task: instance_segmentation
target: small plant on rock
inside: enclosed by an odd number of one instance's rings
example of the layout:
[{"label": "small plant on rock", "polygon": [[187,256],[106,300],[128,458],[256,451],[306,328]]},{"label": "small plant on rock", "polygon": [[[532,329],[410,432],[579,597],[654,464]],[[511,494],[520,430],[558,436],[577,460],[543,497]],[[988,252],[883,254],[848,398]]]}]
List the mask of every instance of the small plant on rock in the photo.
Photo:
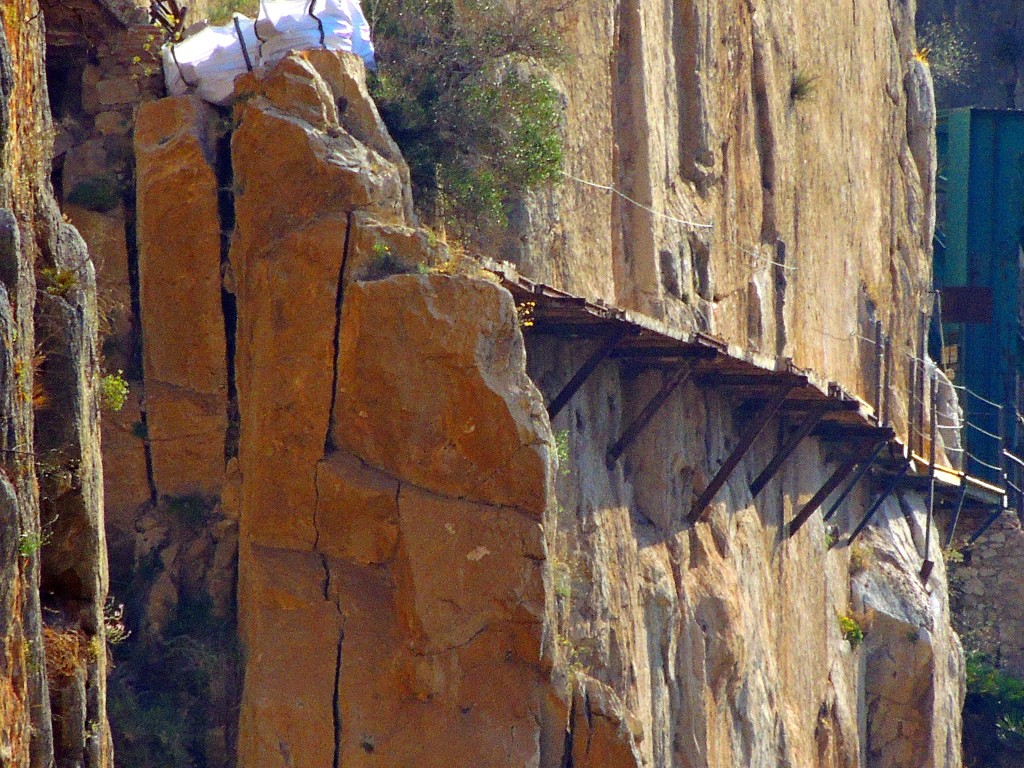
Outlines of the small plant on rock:
[{"label": "small plant on rock", "polygon": [[110,646],[117,646],[126,640],[131,634],[124,621],[124,604],[115,603],[115,599],[111,595],[104,604],[103,621],[106,640]]},{"label": "small plant on rock", "polygon": [[977,61],[977,57],[973,48],[969,41],[970,35],[958,21],[947,18],[940,21],[927,24],[923,28],[918,40],[919,48],[914,57],[928,65],[937,88],[941,89],[953,85],[962,85],[967,81]]},{"label": "small plant on rock", "polygon": [[372,258],[366,265],[357,279],[364,281],[371,281],[384,279],[395,275],[408,274],[415,271],[393,253],[389,246],[379,241],[374,244]]},{"label": "small plant on rock", "polygon": [[67,196],[67,202],[81,207],[91,211],[103,213],[111,211],[119,205],[122,199],[123,190],[122,185],[119,181],[111,177],[104,176],[85,180],[73,187]]},{"label": "small plant on rock", "polygon": [[560,474],[565,475],[569,473],[570,450],[569,437],[570,437],[568,429],[558,431],[554,434],[555,442],[555,451],[558,462]]},{"label": "small plant on rock", "polygon": [[79,287],[78,275],[74,270],[58,268],[44,268],[39,271],[46,293],[50,295],[65,298],[73,291]]},{"label": "small plant on rock", "polygon": [[121,369],[115,374],[107,374],[101,378],[99,389],[99,401],[102,410],[109,412],[118,412],[123,408],[127,401],[129,393],[129,387]]},{"label": "small plant on rock", "polygon": [[870,568],[874,560],[872,551],[867,545],[859,543],[853,543],[850,548],[850,553],[849,570],[851,575],[857,575],[866,571]]},{"label": "small plant on rock", "polygon": [[210,23],[214,25],[221,25],[230,21],[235,13],[239,13],[252,17],[256,15],[259,9],[259,0],[215,0],[208,8],[207,12]]},{"label": "small plant on rock", "polygon": [[790,97],[793,102],[805,101],[813,99],[816,91],[819,76],[802,69],[798,69],[793,75],[791,79],[790,92]]},{"label": "small plant on rock", "polygon": [[535,323],[534,312],[537,303],[533,301],[524,301],[516,304],[517,317],[521,328],[526,328],[533,327]]},{"label": "small plant on rock", "polygon": [[965,558],[961,551],[953,547],[949,547],[942,550],[943,557],[947,565],[955,565],[962,564]]},{"label": "small plant on rock", "polygon": [[48,531],[23,531],[19,536],[18,546],[21,557],[26,558],[30,558],[36,554],[40,549],[49,543],[51,535]]},{"label": "small plant on rock", "polygon": [[857,648],[864,640],[865,634],[861,626],[853,616],[849,615],[839,615],[838,618],[839,627],[844,639],[848,641],[853,649]]},{"label": "small plant on rock", "polygon": [[195,492],[194,494],[190,494],[163,496],[163,500],[168,510],[176,517],[193,526],[198,526],[204,523],[210,511],[214,509],[215,501]]}]

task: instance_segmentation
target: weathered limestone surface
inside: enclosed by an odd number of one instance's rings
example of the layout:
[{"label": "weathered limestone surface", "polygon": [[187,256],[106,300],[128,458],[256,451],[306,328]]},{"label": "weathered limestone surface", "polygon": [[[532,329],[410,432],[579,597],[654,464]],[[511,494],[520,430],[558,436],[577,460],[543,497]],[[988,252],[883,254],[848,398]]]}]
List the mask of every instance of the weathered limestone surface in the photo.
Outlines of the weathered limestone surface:
[{"label": "weathered limestone surface", "polygon": [[[857,550],[826,546],[826,530],[817,516],[791,540],[782,526],[826,478],[845,447],[808,440],[757,501],[751,501],[747,485],[784,438],[784,424],[774,424],[716,498],[706,522],[690,527],[685,514],[733,445],[744,416],[721,394],[683,386],[616,466],[607,466],[606,448],[661,384],[661,374],[604,364],[553,425],[569,442],[561,472],[552,472],[554,441],[536,384],[550,399],[589,354],[588,343],[520,334],[512,299],[501,288],[447,261],[444,246],[414,226],[407,198],[407,172],[379,121],[352,56],[302,53],[240,80],[231,148],[235,220],[226,279],[238,305],[234,369],[241,418],[237,461],[231,460],[220,508],[239,525],[238,598],[240,636],[245,652],[237,758],[240,765],[586,766],[592,768],[771,766],[958,766],[961,655],[949,625],[941,564],[926,586],[916,580],[923,548],[921,500],[887,504]],[[924,280],[919,250],[925,230],[909,226],[903,205],[925,211],[928,147],[916,158],[909,148],[906,97],[897,92],[903,116],[898,135],[907,162],[894,177],[911,191],[890,191],[873,224],[895,226],[904,242],[899,270],[850,264],[866,288],[840,307],[835,301],[850,281],[832,280],[830,305],[855,327],[875,312],[874,289],[897,292]],[[578,268],[568,286],[686,321],[682,304],[651,304],[639,250],[613,270],[615,294],[596,290],[603,234],[597,231],[586,263],[551,261],[551,270]],[[154,524],[150,532],[171,542],[160,551],[167,568],[148,589],[153,633],[172,615],[193,545]],[[733,150],[711,142],[686,167],[706,196],[734,182],[717,168]],[[849,164],[873,134],[856,133],[854,145],[830,148],[828,162],[807,148],[810,165]],[[867,488],[853,494],[830,524],[847,533],[871,499]],[[820,190],[790,179],[790,191],[821,227]],[[869,638],[856,650],[841,636],[838,615],[859,617]],[[166,151],[162,170],[180,169],[188,156],[205,162],[191,139]],[[687,238],[683,276],[699,269],[700,241]],[[844,351],[842,370],[870,380],[865,360]],[[749,113],[721,133],[752,142]],[[734,203],[739,228],[759,196]],[[764,314],[759,322],[766,337],[785,327]],[[807,349],[800,335],[767,350]],[[735,314],[724,304],[716,310],[725,333]],[[712,241],[705,283],[720,270]],[[772,216],[785,218],[789,203],[767,201]],[[786,106],[787,121],[800,119],[804,103]],[[181,306],[191,311],[199,290],[182,293]],[[142,250],[141,273],[162,244]],[[868,197],[878,191],[859,178],[851,182]],[[175,217],[208,222],[184,206]],[[636,213],[616,212],[638,233]],[[153,114],[175,109],[173,100],[153,106]],[[786,292],[778,306],[807,297]],[[747,298],[774,286],[762,280]],[[173,241],[174,230],[148,230]],[[705,135],[690,125],[687,142]]]},{"label": "weathered limestone surface", "polygon": [[[640,205],[566,177],[555,190],[534,196],[517,213],[517,230],[504,251],[527,275],[573,292],[715,332],[739,346],[787,356],[871,401],[873,346],[854,337],[868,336],[877,317],[893,337],[897,404],[905,402],[905,352],[914,350],[916,314],[930,281],[925,192],[908,143],[908,73],[912,67],[914,3],[791,3],[774,0],[745,4],[684,0],[667,4],[586,0],[567,6],[565,41],[573,56],[557,74],[566,98],[567,175],[614,187]],[[811,83],[801,98],[791,95],[797,77]],[[898,429],[905,430],[902,413],[895,413]],[[711,229],[682,223],[713,224]]]},{"label": "weathered limestone surface", "polygon": [[227,374],[226,339],[221,298],[220,218],[218,212],[218,184],[209,132],[213,111],[196,97],[179,97],[146,103],[140,108],[135,131],[138,197],[139,284],[143,338],[143,367],[145,379],[145,404],[155,487],[160,494],[180,495],[195,491],[216,496],[223,481],[225,455],[223,439],[227,429]]},{"label": "weathered limestone surface", "polygon": [[[0,529],[0,637],[0,762],[9,766],[99,767],[112,765],[110,736],[105,713],[105,647],[102,608],[106,595],[106,561],[96,384],[97,371],[95,280],[92,264],[78,231],[61,219],[49,183],[52,140],[44,62],[43,23],[36,0],[14,0],[0,8],[0,305],[0,441],[2,525]],[[45,268],[72,276],[67,290],[56,291],[35,273]]]},{"label": "weathered limestone surface", "polygon": [[[570,465],[557,481],[558,523],[546,530],[556,592],[558,645],[588,684],[614,693],[601,695],[604,754],[595,755],[593,732],[578,716],[571,734],[574,756],[587,753],[590,766],[845,766],[960,765],[958,712],[962,699],[961,650],[951,629],[937,540],[933,531],[931,559],[940,561],[926,588],[917,577],[923,545],[921,500],[911,502],[916,531],[891,501],[853,550],[841,544],[871,499],[866,488],[854,494],[825,528],[817,515],[792,539],[781,527],[826,479],[842,447],[808,440],[754,503],[747,486],[778,448],[782,432],[773,425],[716,498],[706,523],[691,528],[684,519],[695,497],[734,444],[743,416],[718,394],[687,386],[669,400],[662,412],[611,473],[604,467],[606,447],[661,384],[659,372],[628,376],[610,365],[602,367],[552,427],[567,431]],[[529,345],[530,372],[549,398],[588,352],[546,339]],[[839,615],[856,617],[867,633],[866,643],[855,649],[840,634]],[[841,543],[828,550],[826,533]]]},{"label": "weathered limestone surface", "polygon": [[[483,282],[469,283],[440,277],[431,279],[418,294],[408,295],[407,278],[358,284],[348,287],[343,310],[339,360],[332,439],[337,446],[353,451],[372,464],[417,485],[446,495],[512,506],[540,517],[547,503],[547,489],[543,483],[547,446],[538,441],[543,433],[537,425],[543,420],[533,386],[524,373],[525,351],[518,343],[514,310],[505,297]],[[466,317],[476,317],[481,326],[475,334],[466,334]],[[483,377],[464,377],[458,372],[481,365]],[[392,307],[392,313],[381,316],[380,306]]]},{"label": "weathered limestone surface", "polygon": [[[408,195],[408,170],[380,123],[355,57],[308,51],[239,80],[231,147],[235,224],[223,283],[237,302],[234,372],[240,417],[237,459],[224,466],[223,422],[216,439],[225,527],[238,520],[238,627],[245,655],[236,761],[242,766],[528,766],[533,768],[958,767],[962,655],[950,625],[942,565],[921,584],[924,537],[921,499],[888,502],[856,547],[826,545],[849,532],[873,497],[865,484],[825,527],[818,514],[792,539],[784,525],[828,476],[846,447],[809,439],[755,502],[748,485],[785,438],[785,423],[772,424],[695,527],[684,518],[733,445],[746,417],[723,393],[682,386],[618,463],[608,466],[606,450],[662,383],[662,372],[604,363],[552,426],[543,408],[590,353],[587,341],[521,334],[509,293],[446,260],[445,248],[415,225]],[[894,336],[897,382],[902,382],[927,270],[934,161],[926,138],[931,118],[927,77],[910,63],[912,9],[899,4],[722,6],[585,0],[566,9],[572,57],[560,77],[567,101],[568,171],[616,187],[643,206],[571,181],[526,203],[525,243],[505,252],[532,276],[687,326],[711,330],[748,349],[787,356],[869,398],[874,351],[862,342],[877,317]],[[155,311],[222,322],[218,210],[210,205],[211,172],[196,128],[165,144],[139,130],[139,151],[166,152],[140,171],[139,223],[163,199],[140,254],[145,320],[147,271],[193,261],[205,265],[187,290],[166,277],[179,302]],[[192,543],[156,516],[142,519],[166,567],[146,593],[154,633],[169,622],[194,557],[230,570],[230,536]],[[189,389],[172,367],[159,374],[147,351],[146,409],[161,407],[158,377]],[[184,174],[174,210],[151,183],[163,174]],[[840,631],[839,616],[857,618],[868,638],[855,649]],[[198,367],[220,385],[212,333]],[[166,222],[189,222],[206,240],[175,243],[183,228]],[[553,428],[567,440],[568,452],[555,473]],[[189,100],[165,100],[149,116],[176,114]],[[792,96],[796,77],[813,77],[810,95]],[[187,589],[228,600],[206,580]],[[195,423],[182,411],[168,418],[167,429]],[[707,230],[671,219],[716,223]]]}]

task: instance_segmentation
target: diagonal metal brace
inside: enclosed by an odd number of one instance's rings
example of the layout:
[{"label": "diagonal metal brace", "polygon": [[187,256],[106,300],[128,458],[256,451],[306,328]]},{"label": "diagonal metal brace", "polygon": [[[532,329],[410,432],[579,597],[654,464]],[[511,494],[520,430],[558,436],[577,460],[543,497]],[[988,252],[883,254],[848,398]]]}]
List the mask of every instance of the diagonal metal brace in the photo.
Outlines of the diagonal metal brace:
[{"label": "diagonal metal brace", "polygon": [[608,451],[607,460],[609,466],[613,465],[621,456],[626,449],[640,434],[675,389],[689,379],[694,369],[694,362],[688,361],[679,366],[664,382],[660,390],[648,403],[641,412],[625,430],[617,441]]},{"label": "diagonal metal brace", "polygon": [[898,473],[892,477],[889,483],[868,510],[849,537],[847,541],[847,547],[856,539],[868,524],[873,516],[889,496],[894,492],[901,481],[911,468],[911,462],[906,462]]},{"label": "diagonal metal brace", "polygon": [[970,538],[964,547],[969,547],[975,543],[996,521],[1007,509],[1002,506],[998,506],[984,522],[981,526]]},{"label": "diagonal metal brace", "polygon": [[859,463],[874,449],[879,441],[873,439],[861,443],[858,449],[840,464],[833,473],[791,521],[788,526],[788,533],[791,538]]},{"label": "diagonal metal brace", "polygon": [[796,382],[787,381],[779,386],[776,394],[765,405],[740,437],[739,442],[695,503],[688,517],[688,521],[692,524],[698,522],[712,500],[747,453],[770,420],[781,408],[792,389],[797,386]]},{"label": "diagonal metal brace", "polygon": [[838,509],[843,502],[873,465],[875,461],[886,445],[886,442],[880,442],[866,459],[865,458],[846,486],[829,508],[827,512],[823,515],[823,520],[828,521]]},{"label": "diagonal metal brace", "polygon": [[768,484],[790,455],[818,424],[828,411],[830,406],[829,402],[824,400],[808,413],[797,429],[764,469],[750,485],[751,497],[755,498]]},{"label": "diagonal metal brace", "polygon": [[583,385],[596,368],[612,353],[623,338],[632,331],[627,327],[620,327],[607,336],[551,402],[548,408],[549,419],[553,420]]}]

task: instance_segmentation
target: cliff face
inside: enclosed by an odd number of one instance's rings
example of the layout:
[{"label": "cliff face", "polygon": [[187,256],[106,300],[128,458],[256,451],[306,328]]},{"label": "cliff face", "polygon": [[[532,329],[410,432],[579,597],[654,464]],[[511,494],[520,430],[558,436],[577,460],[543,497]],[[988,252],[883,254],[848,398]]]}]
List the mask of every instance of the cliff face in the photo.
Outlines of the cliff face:
[{"label": "cliff face", "polygon": [[[380,125],[354,58],[315,53],[297,55],[240,83],[229,152],[218,155],[207,108],[187,97],[146,104],[137,126],[141,311],[145,337],[147,419],[157,490],[219,492],[224,513],[239,519],[238,621],[245,662],[237,751],[240,764],[635,766],[816,765],[959,766],[960,649],[950,626],[941,563],[927,583],[920,580],[925,504],[912,493],[886,503],[870,532],[853,547],[832,549],[827,539],[850,530],[873,497],[867,488],[854,493],[831,521],[832,533],[816,520],[792,540],[782,533],[784,521],[826,480],[842,447],[814,440],[804,445],[755,506],[747,485],[778,447],[785,425],[777,422],[729,480],[706,523],[690,526],[683,518],[742,430],[742,412],[721,392],[685,385],[615,467],[607,466],[606,449],[662,383],[662,372],[602,366],[550,428],[538,387],[551,398],[591,352],[586,345],[536,332],[522,338],[509,294],[447,254],[429,233],[410,227],[404,163]],[[234,396],[239,414],[237,460],[229,446],[226,472],[216,460]],[[232,205],[216,207],[217,163],[230,163]],[[860,648],[843,637],[839,616],[859,621],[868,634]],[[178,429],[184,414],[216,438],[201,445]],[[227,295],[223,320],[211,312],[219,281]],[[182,351],[178,323],[204,341]],[[233,225],[229,250],[222,254],[215,234]],[[565,446],[557,472],[552,455],[556,442]]]},{"label": "cliff face", "polygon": [[[897,346],[895,384],[904,393],[907,352],[915,352],[917,315],[930,282],[928,210],[931,171],[908,138],[921,108],[908,81],[913,73],[913,3],[874,2],[847,6],[783,2],[727,3],[584,0],[568,6],[566,40],[573,55],[560,75],[566,100],[567,177],[557,190],[528,201],[519,212],[519,236],[503,250],[527,274],[554,286],[713,332],[745,348],[792,357],[797,364],[840,382],[869,401],[872,347],[856,337],[871,337],[874,320],[881,320]],[[903,426],[906,396],[896,396],[895,424]],[[621,195],[584,184],[613,185]]]},{"label": "cliff face", "polygon": [[3,510],[1,621],[3,630],[0,761],[11,766],[109,766],[111,745],[105,712],[106,650],[103,607],[106,596],[106,553],[102,515],[102,481],[98,427],[95,274],[86,247],[75,228],[64,221],[51,192],[49,176],[53,137],[45,75],[43,30],[36,2],[13,2],[3,7],[0,40],[0,331],[0,391],[2,395],[0,506]]},{"label": "cliff face", "polygon": [[[61,120],[59,178],[65,198],[113,172],[117,199],[67,206],[100,263],[100,292],[129,310],[113,318],[103,352],[133,379],[129,403],[102,423],[108,524],[118,594],[128,603],[135,633],[111,677],[120,762],[258,766],[526,766],[569,768],[773,766],[959,766],[963,654],[950,627],[942,558],[925,544],[925,501],[909,490],[888,500],[855,546],[834,546],[872,503],[878,488],[862,482],[825,526],[817,514],[792,538],[784,526],[832,473],[848,446],[816,437],[804,441],[755,504],[748,485],[790,435],[791,417],[773,419],[696,525],[685,518],[751,418],[742,400],[696,377],[679,387],[617,463],[606,452],[670,376],[660,368],[606,360],[552,423],[544,408],[591,354],[593,341],[534,326],[494,276],[415,224],[405,161],[381,124],[356,57],[308,51],[240,79],[230,116],[189,97],[153,100],[153,74],[126,63],[145,50],[146,30],[116,27],[80,68],[81,102]],[[772,368],[785,356],[874,403],[876,319],[893,341],[890,401],[898,434],[907,439],[908,373],[928,271],[934,165],[928,75],[911,61],[913,8],[874,1],[857,7],[580,1],[563,10],[570,60],[557,76],[566,101],[567,179],[517,205],[511,236],[483,255],[508,257],[525,276],[666,321],[670,327],[711,332]],[[104,590],[90,398],[90,269],[68,296],[40,295],[36,314],[68,352],[53,420],[36,419],[36,445],[68,447],[82,467],[54,510],[53,557],[36,576],[4,541],[29,598],[35,577],[90,616]],[[47,150],[32,151],[29,114],[45,125],[45,102],[17,96],[41,85],[39,28],[7,29],[15,83],[4,179],[21,224],[21,280],[57,258],[72,229],[47,213]],[[48,701],[43,674],[5,676],[11,709]],[[99,654],[55,701],[103,702]],[[19,328],[5,347],[31,357],[33,286],[14,303]],[[31,608],[12,613],[9,650],[43,632]],[[33,482],[10,472],[21,514],[36,509]],[[20,714],[9,738],[24,754],[29,722]],[[64,547],[74,529],[88,531],[98,547]],[[74,63],[80,39],[50,36]],[[32,417],[24,404],[14,428],[31,437]],[[922,556],[939,561],[929,580],[919,578]]]}]

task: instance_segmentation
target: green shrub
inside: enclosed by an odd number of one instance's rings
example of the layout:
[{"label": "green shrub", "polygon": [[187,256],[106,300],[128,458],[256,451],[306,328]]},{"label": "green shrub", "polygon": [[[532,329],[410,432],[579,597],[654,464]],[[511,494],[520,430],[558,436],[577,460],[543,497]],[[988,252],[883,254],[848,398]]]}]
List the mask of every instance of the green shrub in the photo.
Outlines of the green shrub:
[{"label": "green shrub", "polygon": [[844,639],[850,643],[851,647],[855,649],[864,639],[865,635],[864,631],[858,622],[853,616],[847,615],[839,615],[838,620],[839,626]]},{"label": "green shrub", "polygon": [[570,437],[568,429],[558,431],[554,434],[555,440],[555,451],[558,462],[560,474],[564,475],[569,472],[570,452]]},{"label": "green shrub", "polygon": [[858,542],[851,545],[849,549],[849,571],[851,575],[858,575],[868,570],[872,565],[874,561],[874,556],[873,551],[866,545]]},{"label": "green shrub", "polygon": [[959,22],[946,18],[941,21],[925,25],[918,39],[918,51],[917,58],[927,63],[937,88],[966,83],[975,65],[977,58],[969,39],[969,34]]},{"label": "green shrub", "polygon": [[561,55],[554,10],[540,2],[530,10],[493,0],[369,0],[366,11],[373,29],[379,69],[368,81],[383,118],[409,164],[417,202],[430,218],[443,220],[455,227],[505,224],[504,202],[510,197],[558,178],[563,156],[561,99],[537,65],[555,64]]},{"label": "green shrub", "polygon": [[956,565],[964,563],[965,558],[963,553],[959,550],[953,547],[951,547],[942,549],[942,553],[947,566],[952,565]]},{"label": "green shrub", "polygon": [[50,535],[48,532],[39,532],[23,531],[19,536],[19,540],[18,544],[19,554],[24,558],[30,558],[36,554],[42,547],[49,543]]},{"label": "green shrub", "polygon": [[107,177],[96,177],[79,182],[67,195],[67,202],[95,212],[107,212],[114,209],[121,202],[122,194],[121,185],[114,179]]},{"label": "green shrub", "polygon": [[213,510],[216,505],[215,501],[197,493],[188,494],[164,496],[163,501],[170,513],[176,517],[181,519],[191,526],[195,527],[204,523],[209,512]]},{"label": "green shrub", "polygon": [[107,374],[100,379],[99,398],[101,409],[110,412],[118,412],[123,408],[127,401],[129,393],[129,386],[123,375],[123,371],[119,370],[116,374]]},{"label": "green shrub", "polygon": [[380,241],[373,245],[373,257],[362,269],[357,279],[365,281],[380,280],[392,276],[402,274],[409,274],[415,270],[393,254],[389,247]]},{"label": "green shrub", "polygon": [[810,100],[814,97],[819,76],[811,73],[805,70],[797,70],[791,78],[790,97],[793,102]]},{"label": "green shrub", "polygon": [[208,6],[207,17],[211,24],[218,25],[224,24],[230,21],[235,12],[254,18],[259,8],[259,0],[215,0]]},{"label": "green shrub", "polygon": [[1001,740],[1024,735],[1024,681],[995,667],[987,657],[977,652],[973,652],[966,655],[966,673],[967,695],[965,702],[965,711],[980,716],[994,726],[997,734]]},{"label": "green shrub", "polygon": [[47,294],[54,296],[66,297],[79,286],[78,276],[75,270],[56,268],[42,268],[39,273]]}]

